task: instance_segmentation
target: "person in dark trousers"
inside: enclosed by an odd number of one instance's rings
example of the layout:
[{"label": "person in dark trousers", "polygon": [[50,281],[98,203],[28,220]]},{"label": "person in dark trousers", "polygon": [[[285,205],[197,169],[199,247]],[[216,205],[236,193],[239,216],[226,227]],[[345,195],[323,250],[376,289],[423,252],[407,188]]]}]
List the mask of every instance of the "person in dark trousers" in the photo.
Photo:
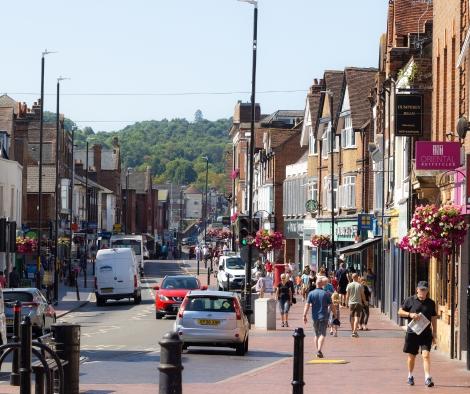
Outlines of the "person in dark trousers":
[{"label": "person in dark trousers", "polygon": [[10,288],[15,288],[19,287],[20,282],[20,278],[16,267],[13,267],[13,268],[9,275],[9,282],[8,284]]},{"label": "person in dark trousers", "polygon": [[414,320],[419,321],[423,316],[430,322],[424,330],[419,335],[413,331],[409,326],[407,330],[403,352],[408,353],[408,379],[407,383],[414,386],[414,381],[413,372],[415,364],[416,355],[421,351],[423,362],[423,366],[425,374],[425,385],[428,387],[433,387],[434,383],[430,374],[430,363],[431,365],[430,354],[431,348],[435,341],[437,320],[436,305],[434,301],[428,297],[428,283],[425,281],[420,281],[417,286],[416,295],[406,299],[397,314],[402,318],[406,318],[410,321]]}]

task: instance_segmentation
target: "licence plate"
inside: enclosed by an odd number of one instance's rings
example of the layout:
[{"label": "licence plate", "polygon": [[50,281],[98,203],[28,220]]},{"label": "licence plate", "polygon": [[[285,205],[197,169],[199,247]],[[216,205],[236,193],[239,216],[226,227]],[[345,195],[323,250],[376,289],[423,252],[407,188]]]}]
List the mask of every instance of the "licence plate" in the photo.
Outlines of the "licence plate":
[{"label": "licence plate", "polygon": [[14,323],[14,319],[6,319],[6,324],[9,325],[13,325]]},{"label": "licence plate", "polygon": [[220,320],[204,319],[199,319],[198,322],[201,325],[207,325],[216,326],[220,324]]},{"label": "licence plate", "polygon": [[101,293],[111,293],[113,292],[113,288],[101,288]]}]

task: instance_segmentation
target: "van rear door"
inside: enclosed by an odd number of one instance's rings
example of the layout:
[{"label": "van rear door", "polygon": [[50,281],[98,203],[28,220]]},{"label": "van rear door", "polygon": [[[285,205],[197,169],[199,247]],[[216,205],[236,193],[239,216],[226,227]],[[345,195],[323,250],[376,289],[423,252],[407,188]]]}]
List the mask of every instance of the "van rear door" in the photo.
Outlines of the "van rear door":
[{"label": "van rear door", "polygon": [[110,258],[103,259],[96,259],[96,277],[98,289],[99,293],[103,295],[110,294],[114,293],[115,283],[114,276],[114,261]]},{"label": "van rear door", "polygon": [[134,261],[133,257],[131,253],[127,254],[121,254],[118,259],[115,260],[114,268],[115,284],[115,293],[120,294],[130,294],[134,292]]}]

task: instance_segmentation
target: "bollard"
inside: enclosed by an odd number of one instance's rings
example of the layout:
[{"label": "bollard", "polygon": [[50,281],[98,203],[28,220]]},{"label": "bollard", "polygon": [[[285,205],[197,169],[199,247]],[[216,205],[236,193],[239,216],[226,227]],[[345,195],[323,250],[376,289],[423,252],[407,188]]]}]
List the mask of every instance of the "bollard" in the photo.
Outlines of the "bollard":
[{"label": "bollard", "polygon": [[31,322],[29,316],[26,316],[23,320],[20,325],[20,339],[21,339],[19,371],[20,383],[20,394],[31,394],[31,376],[32,370],[31,366],[32,360],[32,335]]},{"label": "bollard", "polygon": [[200,274],[200,261],[198,257],[197,262],[197,276],[201,275]]},{"label": "bollard", "polygon": [[80,357],[80,325],[76,324],[52,324],[52,330],[56,344],[56,353],[59,358],[68,362],[68,364],[64,366],[64,375],[65,389],[64,394],[79,394],[79,379]]},{"label": "bollard", "polygon": [[[13,307],[14,315],[14,321],[12,341],[14,343],[19,342],[20,327],[21,315],[21,302],[17,300]],[[13,350],[12,367],[12,371],[10,375],[10,385],[15,386],[20,386],[20,377],[18,372],[19,370],[19,349]]]},{"label": "bollard", "polygon": [[76,295],[77,301],[80,301],[80,297],[78,283],[78,279],[79,273],[76,269],[75,271],[75,281]]},{"label": "bollard", "polygon": [[210,275],[211,271],[209,266],[207,269],[207,286],[210,286]]},{"label": "bollard", "polygon": [[229,283],[230,279],[230,274],[228,273],[226,273],[227,283],[227,291],[230,291],[230,281]]},{"label": "bollard", "polygon": [[303,328],[296,328],[293,335],[294,339],[294,347],[293,370],[293,378],[292,385],[293,389],[292,394],[303,394],[303,388],[305,384],[303,379],[304,377],[304,340],[305,336],[304,333]]},{"label": "bollard", "polygon": [[159,377],[159,394],[182,394],[182,371],[183,369],[181,357],[182,351],[182,345],[183,343],[176,332],[170,332],[165,334],[163,338],[159,343],[161,347],[160,354],[160,364],[158,368],[160,372]]}]

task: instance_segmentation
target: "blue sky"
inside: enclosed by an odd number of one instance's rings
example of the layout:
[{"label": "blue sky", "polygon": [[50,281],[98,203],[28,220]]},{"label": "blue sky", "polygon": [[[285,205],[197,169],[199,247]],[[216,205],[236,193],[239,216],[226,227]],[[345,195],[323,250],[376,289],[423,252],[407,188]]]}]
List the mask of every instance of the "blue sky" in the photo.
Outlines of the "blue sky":
[{"label": "blue sky", "polygon": [[[46,48],[57,53],[46,56],[45,89],[45,109],[55,111],[56,78],[61,75],[72,78],[61,83],[61,112],[82,126],[92,126],[95,131],[120,129],[135,121],[183,117],[192,120],[196,110],[201,109],[205,118],[212,120],[231,116],[237,100],[249,101],[250,93],[215,95],[141,95],[146,93],[225,92],[249,92],[251,88],[251,63],[253,6],[233,0],[65,0],[24,0],[20,2],[9,1],[2,5],[1,23],[2,27],[0,79],[0,93],[9,93],[14,99],[32,104],[39,95],[41,52]],[[259,0],[257,91],[301,90],[293,93],[258,94],[257,99],[264,114],[280,109],[304,109],[305,93],[315,77],[321,77],[324,69],[341,69],[347,66],[377,67],[379,35],[386,30],[387,0]],[[121,93],[126,95],[107,95]]]}]

